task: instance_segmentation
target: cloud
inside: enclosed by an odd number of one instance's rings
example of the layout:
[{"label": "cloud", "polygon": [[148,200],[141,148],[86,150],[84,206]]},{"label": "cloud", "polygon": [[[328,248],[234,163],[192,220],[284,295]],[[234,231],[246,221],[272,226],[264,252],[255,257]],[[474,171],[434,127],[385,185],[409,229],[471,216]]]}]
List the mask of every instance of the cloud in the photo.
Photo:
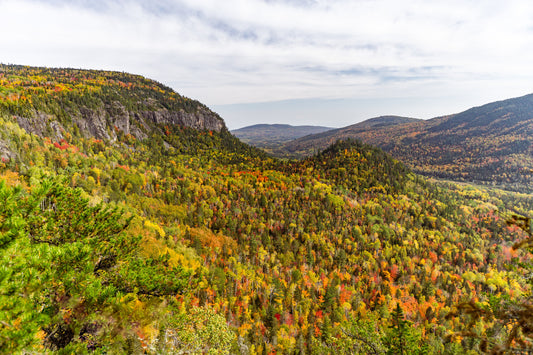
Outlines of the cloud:
[{"label": "cloud", "polygon": [[224,105],[292,99],[356,99],[426,97],[448,97],[475,92],[479,100],[503,98],[528,92],[532,74],[529,66],[533,59],[533,3],[525,0],[488,0],[483,2],[454,0],[444,2],[416,0],[224,0],[165,0],[157,1],[125,0],[0,0],[0,21],[9,32],[0,38],[0,61],[22,64],[121,70],[142,74],[171,86],[181,93],[201,100],[210,105]]}]

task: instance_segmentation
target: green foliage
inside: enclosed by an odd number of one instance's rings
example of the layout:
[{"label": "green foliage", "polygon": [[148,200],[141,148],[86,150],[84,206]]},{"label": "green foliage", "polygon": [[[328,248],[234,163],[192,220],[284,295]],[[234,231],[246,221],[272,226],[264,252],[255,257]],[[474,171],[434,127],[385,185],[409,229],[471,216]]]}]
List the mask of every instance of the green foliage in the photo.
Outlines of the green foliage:
[{"label": "green foliage", "polygon": [[[94,206],[89,206],[89,200],[81,197],[82,191],[78,189],[71,189],[50,181],[45,181],[32,195],[25,212],[27,221],[26,228],[29,238],[35,243],[45,243],[56,246],[83,240],[91,246],[98,253],[114,253],[113,247],[120,247],[115,245],[112,237],[124,230],[131,221],[132,217],[124,221],[119,221],[124,213],[117,208],[110,208],[100,203]],[[98,248],[105,248],[99,251]]]},{"label": "green foliage", "polygon": [[22,232],[23,221],[20,215],[16,213],[17,204],[21,194],[21,188],[19,187],[15,189],[10,189],[6,187],[5,181],[0,181],[0,247],[4,247],[19,236]]},{"label": "green foliage", "polygon": [[[13,352],[22,350],[39,349],[43,346],[51,350],[68,349],[75,351],[100,347],[117,336],[117,327],[123,327],[122,315],[115,312],[124,294],[176,294],[185,288],[190,273],[183,273],[180,267],[166,268],[168,257],[141,259],[137,254],[140,238],[127,238],[124,232],[131,218],[124,219],[122,211],[99,204],[90,207],[88,199],[82,197],[80,192],[51,181],[44,181],[29,194],[23,193],[20,188],[8,188],[3,181],[0,185],[0,194],[5,203],[0,216],[2,222],[2,236],[9,236],[10,243],[4,243],[0,252],[2,267],[0,274],[0,319],[1,323],[0,342],[3,348]],[[115,317],[116,326],[108,322]]]},{"label": "green foliage", "polygon": [[384,341],[387,347],[387,354],[401,355],[406,354],[423,354],[424,352],[421,346],[420,339],[421,341],[421,336],[417,330],[412,327],[412,322],[405,320],[405,316],[400,304],[397,304],[395,309],[391,314],[391,324]]},{"label": "green foliage", "polygon": [[305,167],[307,161],[311,162],[311,165],[317,168],[319,172],[332,181],[335,186],[351,190],[358,193],[369,191],[385,192],[390,194],[399,192],[405,186],[408,171],[404,165],[394,160],[381,150],[362,143],[359,141],[345,140],[343,141],[338,141],[323,151],[301,164]]},{"label": "green foliage", "polygon": [[192,354],[232,354],[236,350],[237,342],[237,338],[228,325],[224,317],[214,312],[212,308],[202,307],[193,307],[188,313],[179,315],[168,324],[168,328],[161,332],[160,339],[157,344],[156,353],[174,352]]},{"label": "green foliage", "polygon": [[386,352],[386,348],[383,342],[384,336],[385,336],[379,327],[378,322],[374,317],[367,319],[357,319],[347,323],[342,331],[345,336],[345,344],[343,345],[344,353],[359,354],[382,354]]}]

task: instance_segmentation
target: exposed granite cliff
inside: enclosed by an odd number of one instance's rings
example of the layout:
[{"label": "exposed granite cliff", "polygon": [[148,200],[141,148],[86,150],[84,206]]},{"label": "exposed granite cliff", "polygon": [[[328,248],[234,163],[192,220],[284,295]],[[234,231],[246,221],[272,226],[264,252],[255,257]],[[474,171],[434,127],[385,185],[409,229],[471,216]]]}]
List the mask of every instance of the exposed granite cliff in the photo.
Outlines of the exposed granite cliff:
[{"label": "exposed granite cliff", "polygon": [[[142,140],[155,130],[161,130],[162,126],[179,125],[200,130],[210,130],[219,132],[226,129],[225,123],[217,114],[202,106],[195,112],[186,112],[185,110],[173,111],[163,108],[134,112],[128,110],[118,101],[113,103],[101,106],[96,109],[81,107],[70,112],[70,117],[72,124],[70,128],[76,130],[83,137],[93,137],[112,141],[116,140],[118,132],[122,131],[125,134],[130,134],[137,139]],[[62,123],[53,115],[36,111],[32,116],[15,116],[19,125],[28,132],[33,133],[42,137],[46,136],[56,140],[64,139],[64,134],[69,131],[69,127]]]},{"label": "exposed granite cliff", "polygon": [[0,139],[0,161],[4,162],[2,161],[10,160],[16,157],[16,155],[10,148],[7,142],[3,140]]}]

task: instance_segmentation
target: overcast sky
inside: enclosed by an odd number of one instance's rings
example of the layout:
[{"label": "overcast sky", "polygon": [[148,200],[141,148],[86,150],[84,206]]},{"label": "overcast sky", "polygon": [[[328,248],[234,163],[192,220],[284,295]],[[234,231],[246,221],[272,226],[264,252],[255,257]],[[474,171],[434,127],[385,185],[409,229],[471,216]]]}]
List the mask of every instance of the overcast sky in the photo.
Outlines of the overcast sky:
[{"label": "overcast sky", "polygon": [[421,118],[428,118],[457,112],[493,101],[533,93],[533,1],[521,0],[184,0],[0,0],[0,62],[26,65],[117,70],[140,74],[168,85],[181,94],[201,101],[222,115],[230,129],[258,123],[312,124],[339,127],[380,115],[393,114]]}]

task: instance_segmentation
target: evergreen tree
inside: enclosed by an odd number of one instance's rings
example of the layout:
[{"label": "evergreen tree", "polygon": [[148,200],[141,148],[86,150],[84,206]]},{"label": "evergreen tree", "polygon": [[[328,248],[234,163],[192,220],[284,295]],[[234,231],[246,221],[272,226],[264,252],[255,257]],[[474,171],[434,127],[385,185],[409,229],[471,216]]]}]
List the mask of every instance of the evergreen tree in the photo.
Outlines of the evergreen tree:
[{"label": "evergreen tree", "polygon": [[420,354],[420,348],[419,344],[420,336],[416,330],[412,327],[412,323],[405,319],[404,312],[399,303],[397,303],[396,307],[391,314],[391,324],[384,341],[387,347],[387,355],[403,355]]}]

